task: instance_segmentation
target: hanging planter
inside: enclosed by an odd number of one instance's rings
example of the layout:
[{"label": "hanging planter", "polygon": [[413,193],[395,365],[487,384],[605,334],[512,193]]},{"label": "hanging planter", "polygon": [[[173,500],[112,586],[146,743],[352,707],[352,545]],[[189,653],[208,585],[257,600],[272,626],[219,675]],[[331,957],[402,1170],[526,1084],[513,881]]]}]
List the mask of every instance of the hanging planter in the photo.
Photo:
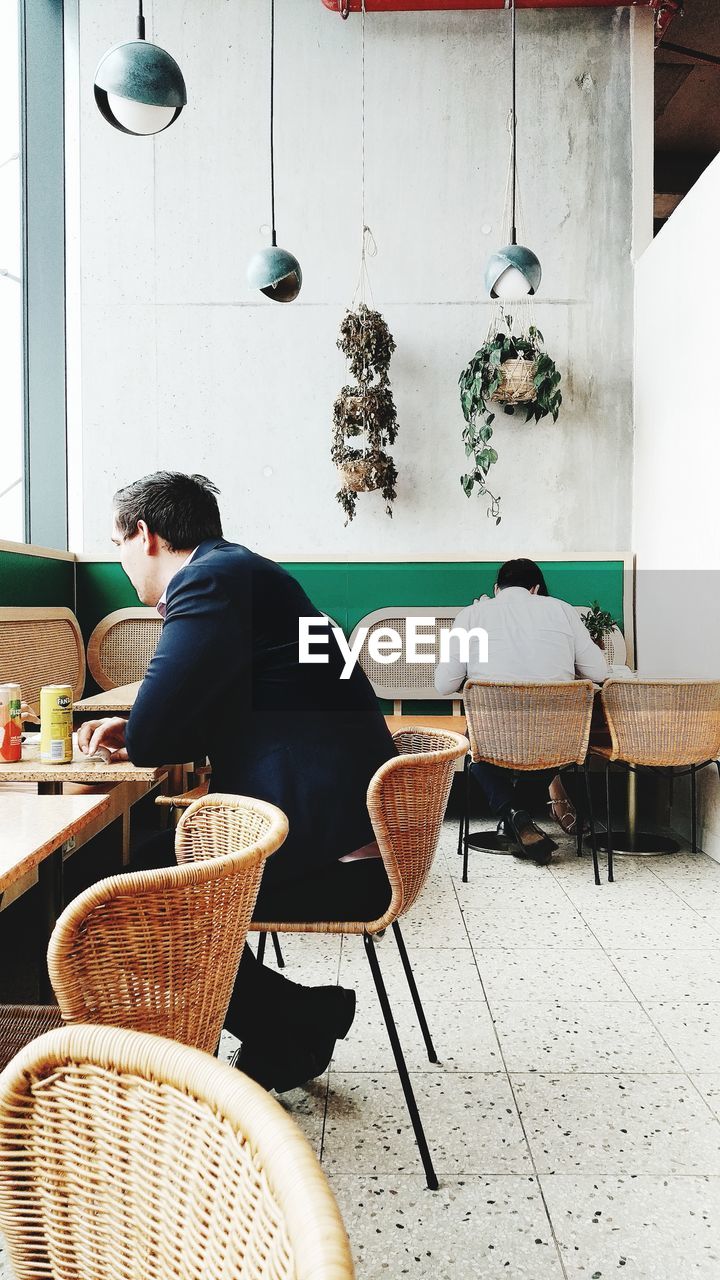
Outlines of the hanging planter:
[{"label": "hanging planter", "polygon": [[497,451],[490,443],[495,415],[491,407],[493,403],[501,404],[506,414],[513,415],[517,405],[525,408],[525,422],[533,418],[536,422],[549,415],[556,422],[562,400],[560,388],[561,375],[545,350],[543,336],[534,324],[529,325],[526,333],[513,334],[513,317],[503,315],[500,320],[504,326],[489,336],[462,372],[459,379],[461,405],[465,422],[461,437],[470,468],[460,481],[467,498],[475,491],[489,498],[488,515],[500,522],[500,499],[487,486],[488,473],[498,459]]},{"label": "hanging planter", "polygon": [[535,395],[535,388],[534,379],[536,367],[536,361],[525,357],[517,357],[506,360],[500,367],[500,384],[492,396],[493,402],[515,405],[531,402]]},{"label": "hanging planter", "polygon": [[393,460],[386,451],[395,441],[398,432],[396,409],[389,383],[388,370],[395,344],[387,325],[380,313],[361,303],[355,311],[349,311],[343,320],[337,345],[346,357],[357,383],[343,387],[333,405],[333,430],[331,457],[337,467],[342,486],[336,496],[346,515],[346,524],[354,518],[358,493],[380,490],[385,499],[387,515],[392,516],[392,503],[396,496],[397,473]]}]

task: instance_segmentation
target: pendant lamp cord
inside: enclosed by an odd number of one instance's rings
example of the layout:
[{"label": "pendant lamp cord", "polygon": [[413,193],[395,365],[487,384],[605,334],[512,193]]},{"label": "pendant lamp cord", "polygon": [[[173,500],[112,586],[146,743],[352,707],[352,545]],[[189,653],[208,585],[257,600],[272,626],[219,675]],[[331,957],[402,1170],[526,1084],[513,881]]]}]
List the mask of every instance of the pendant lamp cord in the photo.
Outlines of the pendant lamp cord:
[{"label": "pendant lamp cord", "polygon": [[274,160],[274,86],[275,20],[275,0],[271,0],[271,23],[270,42],[271,48],[270,85],[270,159],[271,181],[271,216],[272,246],[276,248],[277,240],[275,222],[275,183]]},{"label": "pendant lamp cord", "polygon": [[143,12],[143,0],[138,0],[137,31],[138,39],[145,40],[145,20]]},{"label": "pendant lamp cord", "polygon": [[516,9],[515,0],[511,0],[511,48],[512,70],[512,141],[511,145],[512,161],[512,192],[511,199],[512,203],[511,220],[511,241],[513,245],[517,244],[516,213],[516,189],[517,185],[516,166],[516,148],[517,126],[516,99]]}]

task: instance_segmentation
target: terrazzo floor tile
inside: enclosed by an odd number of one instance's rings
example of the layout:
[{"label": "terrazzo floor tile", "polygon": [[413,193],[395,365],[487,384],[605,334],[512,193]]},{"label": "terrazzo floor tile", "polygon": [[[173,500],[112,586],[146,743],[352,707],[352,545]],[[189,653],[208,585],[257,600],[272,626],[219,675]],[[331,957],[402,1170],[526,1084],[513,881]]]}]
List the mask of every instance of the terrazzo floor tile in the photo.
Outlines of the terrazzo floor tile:
[{"label": "terrazzo floor tile", "polygon": [[638,1000],[645,1001],[720,1000],[720,952],[716,949],[685,950],[617,950],[610,953],[610,957]]},{"label": "terrazzo floor tile", "polygon": [[[492,1072],[504,1070],[490,1013],[485,1002],[459,1004],[450,999],[438,1000],[423,999],[423,1007],[439,1060],[437,1064],[429,1062],[413,1005],[406,1002],[393,1004],[393,1011],[408,1070],[427,1073],[442,1073],[460,1071]],[[355,1021],[347,1039],[337,1041],[332,1062],[333,1071],[396,1072],[395,1064],[384,1020],[377,999],[359,1001]]]},{"label": "terrazzo floor tile", "polygon": [[708,1002],[683,1001],[679,1002],[664,1002],[646,1001],[645,1009],[684,1069],[689,1072],[713,1072],[720,1061],[720,1001]]},{"label": "terrazzo floor tile", "polygon": [[649,908],[643,909],[623,906],[611,908],[582,907],[582,916],[589,929],[604,949],[611,951],[618,949],[691,949],[720,947],[720,934],[690,908],[679,902],[670,909]]},{"label": "terrazzo floor tile", "polygon": [[586,909],[610,913],[614,911],[640,910],[654,914],[677,911],[684,912],[689,905],[672,887],[652,876],[638,876],[622,877],[618,871],[614,883],[606,883],[604,869],[601,865],[601,885],[597,887],[591,879],[577,880],[567,879],[562,886],[571,902],[583,913]]},{"label": "terrazzo floor tile", "polygon": [[720,1175],[720,1125],[689,1080],[682,1076],[613,1076],[582,1074],[553,1076],[537,1074],[511,1076],[515,1095],[538,1173],[609,1175],[663,1174]]},{"label": "terrazzo floor tile", "polygon": [[690,1078],[716,1116],[720,1119],[720,1073],[715,1072],[711,1073],[693,1073]]},{"label": "terrazzo floor tile", "polygon": [[331,1184],[347,1227],[358,1280],[385,1280],[408,1276],[418,1280],[522,1280],[562,1280],[563,1274],[537,1185],[532,1178],[503,1177],[484,1179],[444,1180],[438,1192],[428,1192],[421,1177],[366,1178],[332,1174]]},{"label": "terrazzo floor tile", "polygon": [[[438,1177],[483,1174],[520,1174],[533,1172],[528,1150],[507,1077],[499,1075],[459,1074],[448,1077],[432,1077],[412,1073],[411,1078],[421,1120]],[[325,1170],[359,1174],[386,1174],[423,1172],[398,1077],[386,1074],[347,1074],[331,1071],[322,1159]]]},{"label": "terrazzo floor tile", "polygon": [[0,1238],[0,1280],[13,1280],[13,1273],[10,1266],[9,1260],[3,1246],[2,1240]]},{"label": "terrazzo floor tile", "polygon": [[543,1175],[540,1180],[560,1247],[568,1280],[605,1280],[612,1276],[622,1276],[624,1280],[716,1280],[720,1272],[720,1180],[715,1178],[677,1177],[592,1178]]},{"label": "terrazzo floor tile", "polygon": [[[421,1000],[451,999],[455,1002],[482,1001],[485,996],[471,952],[467,949],[435,949],[413,945],[408,947],[408,953]],[[339,980],[341,985],[356,989],[363,1001],[371,1004],[378,999],[361,938],[346,937],[343,945]],[[411,999],[410,993],[396,944],[389,930],[385,937],[375,944],[384,981],[393,1007],[397,1001],[406,1002]]]},{"label": "terrazzo floor tile", "polygon": [[614,1073],[679,1073],[682,1069],[645,1013],[637,1002],[538,1003],[499,1002],[494,1006],[493,1014],[507,1069],[511,1072],[563,1073],[567,1072]]},{"label": "terrazzo floor tile", "polygon": [[627,985],[609,958],[601,950],[589,948],[573,950],[551,949],[519,949],[515,951],[500,949],[475,949],[475,957],[491,1009],[499,1001],[564,1001],[627,1000],[632,998]]},{"label": "terrazzo floor tile", "polygon": [[427,904],[422,911],[415,909],[402,919],[402,932],[408,946],[427,947],[442,949],[471,948],[462,912],[454,895],[452,899],[444,899],[439,905]]},{"label": "terrazzo floor tile", "polygon": [[561,909],[544,910],[542,904],[535,906],[528,903],[501,909],[491,905],[482,910],[468,908],[464,913],[469,937],[474,949],[501,948],[509,950],[547,948],[578,949],[599,946],[578,912],[569,903]]}]

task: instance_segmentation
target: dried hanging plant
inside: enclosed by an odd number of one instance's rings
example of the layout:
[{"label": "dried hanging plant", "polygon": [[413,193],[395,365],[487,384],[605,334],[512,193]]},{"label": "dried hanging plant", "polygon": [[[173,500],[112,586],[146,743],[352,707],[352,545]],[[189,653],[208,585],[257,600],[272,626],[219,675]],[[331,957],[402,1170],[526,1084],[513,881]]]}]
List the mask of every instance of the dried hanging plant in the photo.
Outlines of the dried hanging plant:
[{"label": "dried hanging plant", "polygon": [[[346,524],[355,517],[358,493],[380,490],[386,501],[386,513],[392,517],[392,503],[396,496],[397,470],[386,449],[394,444],[398,432],[396,409],[389,383],[388,370],[395,343],[387,325],[380,313],[361,303],[355,311],[348,311],[343,320],[337,345],[347,359],[356,384],[344,386],[334,403],[331,457],[339,469],[342,485],[336,496],[346,515]],[[347,442],[363,436],[366,443],[360,448]]]}]

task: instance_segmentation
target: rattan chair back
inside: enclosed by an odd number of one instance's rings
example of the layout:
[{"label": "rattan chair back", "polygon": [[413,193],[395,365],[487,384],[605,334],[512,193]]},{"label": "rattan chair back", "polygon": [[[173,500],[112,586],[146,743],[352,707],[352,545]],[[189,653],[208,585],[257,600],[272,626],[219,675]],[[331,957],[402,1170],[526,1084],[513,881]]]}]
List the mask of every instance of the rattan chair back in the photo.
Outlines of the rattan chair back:
[{"label": "rattan chair back", "polygon": [[16,1280],[36,1280],[39,1276],[94,1280],[304,1280],[351,1280],[354,1274],[346,1232],[329,1186],[308,1143],[284,1109],[255,1082],[205,1054],[158,1037],[110,1027],[78,1026],[53,1031],[30,1044],[0,1075],[0,1221]]},{"label": "rattan chair back", "polygon": [[371,781],[368,791],[368,809],[392,891],[391,902],[383,918],[366,924],[367,932],[377,932],[405,914],[414,904],[426,883],[437,848],[455,768],[455,762],[466,755],[469,743],[462,735],[449,731],[445,732],[427,727],[414,727],[392,735],[400,755],[382,765]]},{"label": "rattan chair back", "polygon": [[217,1046],[258,891],[265,859],[281,845],[287,834],[287,818],[275,806],[245,797],[214,795],[195,801],[184,813],[175,835],[178,858],[186,865],[117,876],[100,881],[80,894],[64,911],[53,932],[48,949],[48,971],[65,1022],[101,1023],[153,1032],[214,1053]]},{"label": "rattan chair back", "polygon": [[106,690],[142,680],[156,648],[163,624],[155,608],[136,607],[117,610],[104,617],[97,625],[89,638],[87,654],[88,667],[93,678],[102,690]]},{"label": "rattan chair back", "polygon": [[78,621],[70,609],[45,607],[39,608],[4,607],[0,609],[0,683],[13,682],[21,686],[23,699],[38,711],[39,693],[43,685],[66,684],[72,686],[74,701],[82,697],[85,681],[85,655],[83,639]]},{"label": "rattan chair back", "polygon": [[697,764],[716,759],[720,756],[720,681],[684,680],[611,680],[606,681],[601,693],[602,703],[611,738],[611,759],[620,759],[640,765],[660,767]]},{"label": "rattan chair back", "polygon": [[[360,628],[369,628],[359,652],[358,661],[370,681],[377,697],[397,701],[417,699],[428,700],[447,700],[447,695],[441,695],[434,687],[434,664],[440,660],[440,638],[443,630],[451,630],[462,606],[407,606],[375,610],[361,619],[351,634],[350,643],[354,644]],[[370,642],[375,633],[388,628],[394,630],[402,641],[402,650],[398,658],[390,665],[376,661],[370,653]],[[434,662],[408,662],[407,657],[407,626],[409,618],[423,618],[425,623],[420,651],[429,655],[434,652]]]},{"label": "rattan chair back", "polygon": [[463,697],[473,761],[490,763],[520,771],[557,767],[584,761],[587,753],[595,687],[589,679],[559,683],[515,683],[472,681],[464,686]]}]

